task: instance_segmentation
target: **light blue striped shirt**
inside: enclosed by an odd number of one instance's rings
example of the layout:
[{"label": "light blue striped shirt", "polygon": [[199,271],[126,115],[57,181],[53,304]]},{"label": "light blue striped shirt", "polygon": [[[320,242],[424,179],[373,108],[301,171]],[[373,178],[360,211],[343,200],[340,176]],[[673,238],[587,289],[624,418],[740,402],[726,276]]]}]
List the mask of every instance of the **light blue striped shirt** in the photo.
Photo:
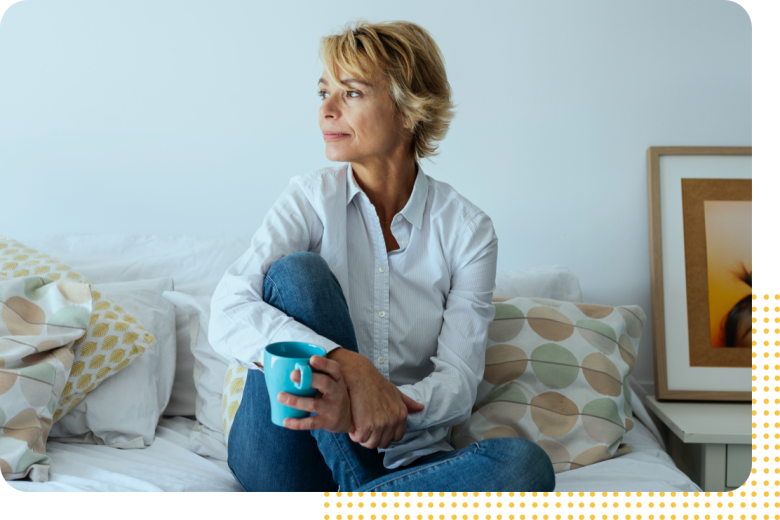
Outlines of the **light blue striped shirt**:
[{"label": "light blue striped shirt", "polygon": [[425,405],[424,411],[408,415],[405,438],[387,447],[384,462],[389,469],[405,465],[426,454],[454,449],[449,443],[451,427],[468,420],[484,370],[488,327],[496,312],[491,300],[496,285],[497,239],[490,217],[447,184],[426,176],[418,162],[414,189],[405,207],[394,217],[390,228],[401,249],[388,253],[375,207],[354,179],[350,163],[294,177],[270,210],[252,239],[249,249],[230,266],[216,288],[211,304],[209,340],[216,352],[251,369],[259,369],[253,362],[261,361],[265,344],[282,341],[303,341],[321,345],[328,351],[339,346],[263,301],[263,280],[274,261],[293,252],[312,251],[322,256],[342,286],[356,334],[359,352],[370,360],[378,371],[409,397]]}]

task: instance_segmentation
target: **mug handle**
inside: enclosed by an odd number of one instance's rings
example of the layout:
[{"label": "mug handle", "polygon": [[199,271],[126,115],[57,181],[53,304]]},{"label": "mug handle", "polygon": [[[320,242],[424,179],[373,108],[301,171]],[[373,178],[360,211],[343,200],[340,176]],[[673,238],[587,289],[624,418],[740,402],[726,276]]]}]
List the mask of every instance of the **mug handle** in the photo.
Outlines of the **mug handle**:
[{"label": "mug handle", "polygon": [[310,366],[307,364],[302,366],[299,362],[295,364],[295,369],[299,370],[301,374],[301,379],[300,383],[293,382],[295,386],[298,390],[306,390],[310,389],[311,385],[311,381],[312,375]]}]

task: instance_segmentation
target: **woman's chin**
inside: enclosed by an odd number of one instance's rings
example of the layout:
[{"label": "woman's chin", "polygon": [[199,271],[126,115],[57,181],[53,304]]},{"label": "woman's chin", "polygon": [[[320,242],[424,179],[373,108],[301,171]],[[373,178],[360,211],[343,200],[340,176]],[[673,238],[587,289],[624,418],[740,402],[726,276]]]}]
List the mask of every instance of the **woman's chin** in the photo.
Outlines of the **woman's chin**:
[{"label": "woman's chin", "polygon": [[350,160],[347,154],[334,150],[328,145],[325,152],[326,157],[329,161],[336,162],[347,162]]}]

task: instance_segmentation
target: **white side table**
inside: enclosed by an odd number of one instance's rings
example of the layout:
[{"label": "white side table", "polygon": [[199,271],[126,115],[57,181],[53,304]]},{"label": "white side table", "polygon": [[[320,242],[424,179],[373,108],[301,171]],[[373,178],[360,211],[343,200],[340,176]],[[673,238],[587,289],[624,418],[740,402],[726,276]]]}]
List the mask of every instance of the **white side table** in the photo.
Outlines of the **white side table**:
[{"label": "white side table", "polygon": [[674,402],[658,401],[653,397],[646,396],[646,405],[666,426],[667,450],[677,466],[705,491],[714,492],[730,491],[743,485],[749,476],[752,466],[751,403]]}]

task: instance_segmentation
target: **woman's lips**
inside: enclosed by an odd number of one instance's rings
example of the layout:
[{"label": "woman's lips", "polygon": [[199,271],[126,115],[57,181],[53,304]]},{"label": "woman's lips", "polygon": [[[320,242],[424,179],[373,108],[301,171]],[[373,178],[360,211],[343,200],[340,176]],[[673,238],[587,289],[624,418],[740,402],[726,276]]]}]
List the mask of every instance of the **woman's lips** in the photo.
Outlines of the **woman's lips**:
[{"label": "woman's lips", "polygon": [[337,139],[349,136],[349,134],[323,134],[326,141],[331,140]]}]

